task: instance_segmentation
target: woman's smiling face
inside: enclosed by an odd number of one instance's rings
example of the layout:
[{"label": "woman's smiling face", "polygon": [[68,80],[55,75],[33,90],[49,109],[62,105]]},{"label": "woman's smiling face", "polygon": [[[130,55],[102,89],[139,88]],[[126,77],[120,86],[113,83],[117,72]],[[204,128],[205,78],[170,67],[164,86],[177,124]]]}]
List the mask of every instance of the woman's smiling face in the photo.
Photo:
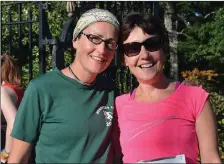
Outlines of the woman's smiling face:
[{"label": "woman's smiling face", "polygon": [[[125,62],[126,66],[128,66],[133,75],[136,77],[139,82],[146,83],[154,83],[157,78],[156,77],[162,73],[163,73],[163,68],[165,57],[163,53],[162,48],[159,48],[158,50],[151,52],[146,49],[142,44],[140,52],[135,56],[130,56],[124,55]],[[141,43],[150,38],[154,37],[156,35],[150,35],[146,33],[144,33],[142,29],[138,27],[135,27],[132,31],[128,37],[123,43],[124,44],[135,42],[137,42]]]},{"label": "woman's smiling face", "polygon": [[105,44],[107,44],[105,42],[99,43],[101,44],[95,44],[90,41],[87,36],[87,35],[91,34],[95,36],[99,37],[104,40],[114,41],[116,44],[118,40],[118,30],[112,25],[106,22],[98,22],[88,26],[88,27],[84,29],[80,37],[73,41],[73,45],[76,50],[76,59],[75,59],[83,68],[85,70],[94,74],[98,74],[104,71],[109,65],[113,59],[116,50],[109,49]]}]

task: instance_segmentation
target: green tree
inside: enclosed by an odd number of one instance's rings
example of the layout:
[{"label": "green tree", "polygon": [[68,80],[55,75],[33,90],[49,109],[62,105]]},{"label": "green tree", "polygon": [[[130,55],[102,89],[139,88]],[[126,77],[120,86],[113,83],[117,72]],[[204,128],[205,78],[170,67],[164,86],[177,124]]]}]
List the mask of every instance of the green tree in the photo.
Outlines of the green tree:
[{"label": "green tree", "polygon": [[186,69],[189,65],[185,61],[193,62],[194,66],[200,66],[200,63],[205,65],[203,66],[211,69],[222,70],[223,57],[224,53],[223,49],[224,37],[223,39],[224,33],[223,34],[224,22],[224,16],[223,18],[224,8],[223,10],[224,2],[195,2],[190,5],[198,8],[189,16],[185,19],[189,21],[190,26],[183,29],[185,35],[179,36],[178,52],[180,57],[180,64],[182,70]]}]

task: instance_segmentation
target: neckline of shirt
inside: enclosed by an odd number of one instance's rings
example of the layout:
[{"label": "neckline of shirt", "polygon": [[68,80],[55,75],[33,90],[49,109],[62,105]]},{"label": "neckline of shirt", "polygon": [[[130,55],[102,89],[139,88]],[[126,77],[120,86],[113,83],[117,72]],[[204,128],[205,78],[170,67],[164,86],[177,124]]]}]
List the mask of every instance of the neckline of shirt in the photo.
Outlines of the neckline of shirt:
[{"label": "neckline of shirt", "polygon": [[135,100],[135,96],[136,90],[137,88],[134,89],[132,93],[129,94],[129,101],[131,101],[137,104],[148,104],[152,105],[160,103],[169,99],[175,95],[181,87],[183,84],[183,83],[178,82],[180,81],[176,81],[176,86],[177,86],[175,90],[172,94],[167,97],[157,101],[153,102],[149,102],[137,101]]},{"label": "neckline of shirt", "polygon": [[96,83],[94,83],[94,84],[89,86],[87,85],[82,84],[75,79],[69,77],[65,75],[56,67],[54,70],[55,70],[58,75],[67,80],[75,84],[80,88],[86,89],[90,89],[94,88],[94,87]]}]

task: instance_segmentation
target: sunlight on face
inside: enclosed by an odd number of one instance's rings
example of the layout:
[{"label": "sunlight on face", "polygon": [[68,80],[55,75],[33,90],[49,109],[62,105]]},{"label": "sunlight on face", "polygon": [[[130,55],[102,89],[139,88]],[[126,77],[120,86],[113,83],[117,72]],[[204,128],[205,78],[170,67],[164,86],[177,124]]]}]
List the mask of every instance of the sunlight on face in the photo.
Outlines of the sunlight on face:
[{"label": "sunlight on face", "polygon": [[[139,82],[151,82],[155,80],[162,72],[163,74],[163,65],[165,58],[162,52],[162,49],[152,52],[147,51],[147,49],[143,46],[141,46],[141,49],[138,55],[130,57],[129,57],[125,55],[125,62],[126,66],[128,66],[133,75],[136,77]],[[128,38],[123,43],[123,44],[135,42],[139,42],[141,43],[146,40],[152,37],[154,37],[153,36],[143,32],[141,28],[137,27],[130,33],[130,34]]]},{"label": "sunlight on face", "polygon": [[[95,74],[98,74],[104,71],[109,65],[113,59],[114,58],[115,50],[108,49],[105,44],[105,41],[100,44],[95,44],[88,39],[86,35],[82,34],[80,38],[73,42],[73,45],[76,50],[76,60],[84,70]],[[106,22],[99,22],[92,24],[85,29],[84,28],[83,33],[87,34],[93,34],[105,40],[111,39],[116,41],[117,43],[118,37],[118,32],[116,28],[112,25]]]}]

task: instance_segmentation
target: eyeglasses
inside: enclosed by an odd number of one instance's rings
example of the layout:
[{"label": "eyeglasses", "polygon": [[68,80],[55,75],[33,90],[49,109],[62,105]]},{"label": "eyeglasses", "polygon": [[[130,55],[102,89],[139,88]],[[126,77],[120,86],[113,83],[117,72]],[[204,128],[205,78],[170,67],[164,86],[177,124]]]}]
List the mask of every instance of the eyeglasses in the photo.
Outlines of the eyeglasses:
[{"label": "eyeglasses", "polygon": [[139,54],[141,50],[141,46],[143,45],[147,51],[151,52],[158,51],[162,46],[162,41],[161,37],[157,36],[153,37],[152,37],[148,39],[141,43],[137,42],[133,42],[124,44],[123,45],[124,54],[129,57],[138,55]]},{"label": "eyeglasses", "polygon": [[94,44],[98,45],[102,43],[103,42],[105,42],[106,47],[111,50],[116,50],[118,46],[119,45],[115,42],[117,41],[111,40],[113,39],[104,40],[100,37],[92,34],[86,34],[82,32],[79,34],[82,34],[86,36],[88,40]]}]

